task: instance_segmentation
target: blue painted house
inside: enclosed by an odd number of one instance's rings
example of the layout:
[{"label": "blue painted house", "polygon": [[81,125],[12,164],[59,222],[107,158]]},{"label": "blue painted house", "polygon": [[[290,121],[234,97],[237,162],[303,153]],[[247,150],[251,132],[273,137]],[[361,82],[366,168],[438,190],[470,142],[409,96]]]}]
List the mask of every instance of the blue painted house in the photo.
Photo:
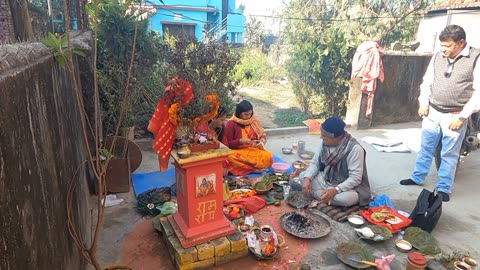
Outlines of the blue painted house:
[{"label": "blue painted house", "polygon": [[229,43],[243,43],[243,35],[245,31],[245,24],[246,20],[243,14],[243,8],[236,8],[235,0],[164,0],[164,5],[157,0],[149,1],[150,8],[155,8],[156,12],[150,18],[150,24],[151,30],[156,31],[161,37],[167,32],[173,35],[184,35],[195,36],[198,40],[202,41],[209,37],[215,40],[219,40],[226,37]]}]

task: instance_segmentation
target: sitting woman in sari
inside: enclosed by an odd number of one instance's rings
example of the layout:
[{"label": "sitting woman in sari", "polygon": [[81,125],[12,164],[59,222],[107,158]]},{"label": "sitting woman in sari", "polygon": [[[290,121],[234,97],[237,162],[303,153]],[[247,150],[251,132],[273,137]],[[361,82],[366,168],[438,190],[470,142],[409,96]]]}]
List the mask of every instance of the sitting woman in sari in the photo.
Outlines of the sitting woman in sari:
[{"label": "sitting woman in sari", "polygon": [[260,122],[257,117],[253,116],[253,106],[249,101],[243,100],[236,107],[235,113],[230,119],[225,126],[224,141],[234,152],[228,157],[229,169],[229,173],[236,175],[243,175],[255,172],[262,172],[269,168],[273,163],[273,154],[264,149],[266,142],[266,134]]}]

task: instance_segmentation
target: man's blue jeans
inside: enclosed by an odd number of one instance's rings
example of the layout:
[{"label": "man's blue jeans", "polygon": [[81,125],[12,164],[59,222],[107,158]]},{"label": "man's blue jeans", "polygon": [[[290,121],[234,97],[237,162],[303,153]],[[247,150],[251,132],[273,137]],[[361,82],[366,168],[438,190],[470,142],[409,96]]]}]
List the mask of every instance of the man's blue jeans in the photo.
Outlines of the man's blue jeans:
[{"label": "man's blue jeans", "polygon": [[454,131],[449,129],[448,126],[452,119],[458,117],[458,115],[447,113],[441,113],[430,107],[428,116],[423,119],[422,126],[422,130],[421,149],[417,156],[415,168],[410,178],[418,184],[423,184],[430,169],[435,149],[440,139],[442,143],[441,154],[441,163],[438,172],[439,181],[436,186],[437,191],[441,191],[447,193],[451,193],[451,187],[453,184],[457,165],[459,158],[461,145],[464,138],[467,126],[467,121],[465,121],[460,129]]}]

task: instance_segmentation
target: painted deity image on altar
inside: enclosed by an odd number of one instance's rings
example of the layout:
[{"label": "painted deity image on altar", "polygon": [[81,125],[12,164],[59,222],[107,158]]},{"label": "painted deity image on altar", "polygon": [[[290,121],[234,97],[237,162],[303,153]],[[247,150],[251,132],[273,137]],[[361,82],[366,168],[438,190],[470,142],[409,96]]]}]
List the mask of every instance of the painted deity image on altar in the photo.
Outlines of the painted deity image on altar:
[{"label": "painted deity image on altar", "polygon": [[196,177],[196,197],[201,197],[216,193],[216,175],[217,174],[213,173],[212,174],[201,176]]}]

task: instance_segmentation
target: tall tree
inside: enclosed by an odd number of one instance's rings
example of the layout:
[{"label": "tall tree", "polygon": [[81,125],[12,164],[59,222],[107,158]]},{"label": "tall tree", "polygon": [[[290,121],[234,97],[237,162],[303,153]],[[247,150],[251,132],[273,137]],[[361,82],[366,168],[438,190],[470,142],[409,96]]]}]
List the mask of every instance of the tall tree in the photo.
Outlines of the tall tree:
[{"label": "tall tree", "polygon": [[32,25],[30,19],[28,4],[28,0],[8,0],[9,5],[12,16],[15,36],[16,40],[21,41],[33,41],[33,34]]},{"label": "tall tree", "polygon": [[348,36],[348,37],[358,41],[373,40],[378,41],[383,46],[397,40],[402,39],[409,41],[414,38],[419,21],[421,11],[425,8],[428,1],[422,0],[362,0],[358,1],[349,0],[339,1],[325,2],[330,6],[334,13],[334,23],[338,25]]},{"label": "tall tree", "polygon": [[245,38],[245,42],[248,48],[255,48],[262,49],[266,36],[264,29],[263,23],[257,19],[253,17],[251,17],[247,23],[246,25]]}]

